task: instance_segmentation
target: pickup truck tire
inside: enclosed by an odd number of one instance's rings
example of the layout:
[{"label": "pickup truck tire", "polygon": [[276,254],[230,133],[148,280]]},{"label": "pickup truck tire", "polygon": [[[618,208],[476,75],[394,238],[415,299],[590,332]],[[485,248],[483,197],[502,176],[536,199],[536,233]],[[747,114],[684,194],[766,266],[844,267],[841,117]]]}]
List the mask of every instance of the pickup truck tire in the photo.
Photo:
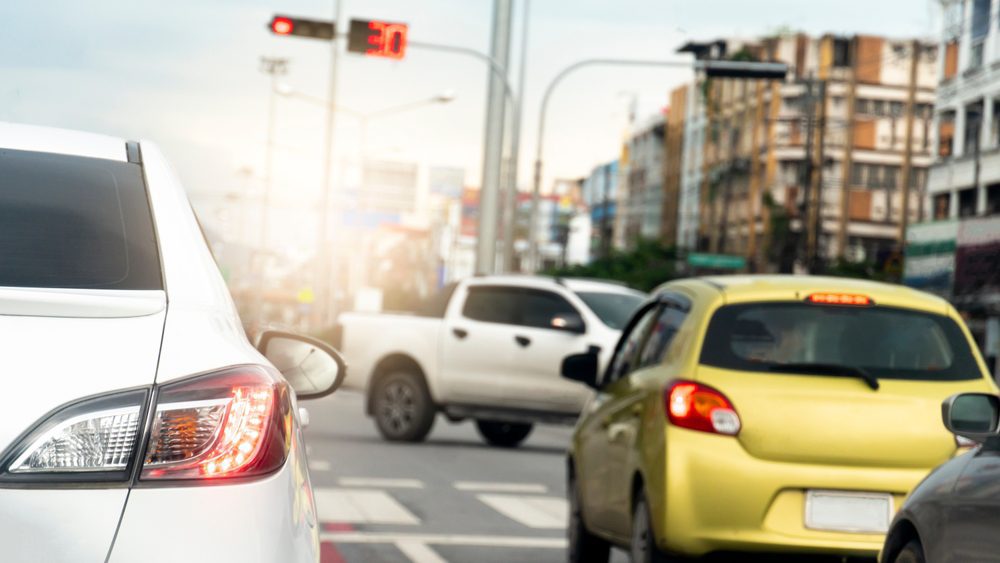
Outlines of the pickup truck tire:
[{"label": "pickup truck tire", "polygon": [[533,429],[533,425],[529,423],[513,423],[481,420],[477,420],[476,423],[478,431],[488,444],[499,447],[512,448],[518,446],[526,439]]},{"label": "pickup truck tire", "polygon": [[387,441],[406,442],[422,442],[430,432],[435,420],[436,409],[425,383],[419,375],[404,371],[395,371],[381,378],[373,390],[372,411],[378,431]]}]

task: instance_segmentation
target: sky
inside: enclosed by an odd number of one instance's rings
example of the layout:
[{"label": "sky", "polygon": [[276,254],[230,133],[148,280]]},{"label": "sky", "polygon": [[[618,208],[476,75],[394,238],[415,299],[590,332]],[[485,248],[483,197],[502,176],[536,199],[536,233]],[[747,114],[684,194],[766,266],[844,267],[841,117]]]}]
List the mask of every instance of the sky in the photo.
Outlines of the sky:
[{"label": "sky", "polygon": [[[194,198],[260,197],[266,152],[269,80],[258,68],[261,55],[283,57],[290,60],[289,73],[281,79],[289,89],[316,97],[327,97],[330,48],[328,42],[271,36],[265,26],[274,13],[332,19],[333,0],[90,0],[4,0],[0,5],[5,31],[0,36],[0,120],[80,129],[155,141],[169,156]],[[523,34],[522,17],[525,4],[530,1],[519,186],[529,188],[542,93],[553,76],[572,62],[591,57],[686,60],[674,50],[686,41],[730,37],[753,37],[785,28],[817,33],[869,33],[900,37],[936,37],[939,17],[932,0],[515,0],[511,79],[515,88]],[[360,122],[347,114],[338,114],[335,135],[336,185],[345,187],[355,181],[352,171],[362,156],[463,168],[470,187],[480,183],[486,100],[487,66],[474,58],[411,48],[400,62],[342,53],[336,104],[363,113],[426,99],[448,89],[457,93],[453,103],[431,105],[369,122],[366,147],[362,152]],[[662,112],[671,89],[690,79],[689,70],[602,67],[583,70],[567,78],[554,92],[545,126],[546,180],[583,177],[595,166],[617,157],[633,98],[640,118]],[[273,203],[287,217],[281,231],[288,240],[308,240],[309,221],[289,222],[287,218],[309,215],[321,192],[324,110],[293,97],[276,99]],[[406,22],[412,40],[489,51],[491,0],[342,0],[345,17]]]}]

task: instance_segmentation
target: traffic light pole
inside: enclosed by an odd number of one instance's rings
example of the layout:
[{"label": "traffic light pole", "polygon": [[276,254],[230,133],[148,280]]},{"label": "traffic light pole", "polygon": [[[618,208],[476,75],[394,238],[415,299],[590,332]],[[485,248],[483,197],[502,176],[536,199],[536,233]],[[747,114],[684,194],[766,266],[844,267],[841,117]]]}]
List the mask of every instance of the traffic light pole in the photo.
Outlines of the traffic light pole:
[{"label": "traffic light pole", "polygon": [[788,70],[787,64],[779,63],[769,63],[726,61],[697,61],[693,63],[686,61],[659,61],[624,59],[596,58],[579,61],[568,66],[558,73],[547,86],[543,96],[539,118],[529,231],[529,255],[530,271],[537,271],[540,266],[537,229],[541,182],[542,181],[545,125],[549,101],[554,90],[567,76],[578,70],[593,66],[621,66],[690,69],[697,71],[705,71],[709,77],[759,79],[783,79]]},{"label": "traffic light pole", "polygon": [[[329,103],[325,131],[323,177],[320,211],[320,225],[317,244],[317,250],[316,315],[320,329],[333,322],[334,307],[332,302],[333,294],[332,258],[328,242],[330,227],[330,203],[331,199],[334,152],[334,134],[336,119],[336,101],[340,50],[337,41],[330,41],[331,52],[329,82],[327,99]],[[334,0],[334,15],[333,19],[334,37],[340,37],[336,27],[343,22],[343,0]]]}]

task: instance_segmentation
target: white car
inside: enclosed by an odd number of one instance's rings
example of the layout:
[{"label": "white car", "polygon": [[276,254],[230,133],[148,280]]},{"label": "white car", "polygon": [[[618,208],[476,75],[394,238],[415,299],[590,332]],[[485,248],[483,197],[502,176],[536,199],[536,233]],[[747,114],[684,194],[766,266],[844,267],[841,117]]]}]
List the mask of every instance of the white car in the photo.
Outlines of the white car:
[{"label": "white car", "polygon": [[155,145],[78,132],[0,123],[0,379],[0,560],[7,562],[316,562],[319,557],[317,522],[296,399],[331,393],[346,373],[338,356],[324,344],[283,333],[264,333],[258,351],[249,343],[181,185]]},{"label": "white car", "polygon": [[517,446],[528,436],[534,422],[574,423],[592,391],[559,376],[564,357],[597,348],[605,366],[628,319],[646,295],[619,285],[598,281],[529,276],[491,276],[471,278],[448,286],[418,314],[343,314],[339,320],[339,347],[353,368],[344,386],[366,390],[368,411],[384,438],[395,441],[421,441],[429,434],[437,412],[442,412],[453,422],[472,417],[485,440],[495,446]]}]

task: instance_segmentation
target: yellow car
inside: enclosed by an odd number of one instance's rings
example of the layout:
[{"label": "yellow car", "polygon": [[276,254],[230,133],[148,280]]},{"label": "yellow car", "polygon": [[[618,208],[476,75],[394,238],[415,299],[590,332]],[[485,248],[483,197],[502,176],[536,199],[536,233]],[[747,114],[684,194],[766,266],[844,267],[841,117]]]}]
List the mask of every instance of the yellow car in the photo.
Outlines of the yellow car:
[{"label": "yellow car", "polygon": [[580,418],[569,452],[570,561],[606,561],[612,544],[631,549],[633,561],[667,561],[676,556],[698,556],[718,552],[790,553],[876,556],[895,512],[908,492],[933,468],[953,456],[961,445],[941,424],[940,404],[951,395],[967,392],[998,392],[968,331],[953,307],[942,299],[904,287],[847,279],[782,276],[742,276],[689,279],[666,284],[632,317],[604,374],[598,373],[598,349],[564,360],[563,376],[595,387],[597,393]]}]

